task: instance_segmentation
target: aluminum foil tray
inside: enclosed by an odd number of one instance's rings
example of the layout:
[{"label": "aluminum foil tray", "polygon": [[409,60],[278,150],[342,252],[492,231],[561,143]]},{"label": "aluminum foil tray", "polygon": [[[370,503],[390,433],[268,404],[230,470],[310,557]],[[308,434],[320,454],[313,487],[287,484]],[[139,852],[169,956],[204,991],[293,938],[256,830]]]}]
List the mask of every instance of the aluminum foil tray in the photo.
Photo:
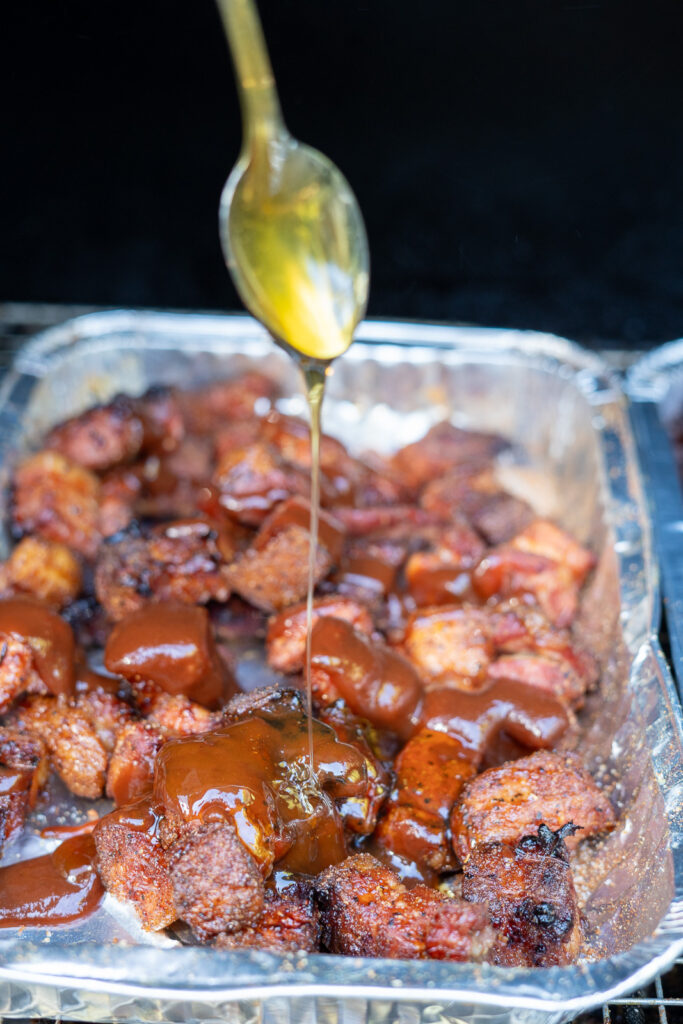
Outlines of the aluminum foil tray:
[{"label": "aluminum foil tray", "polygon": [[[581,752],[619,811],[619,828],[603,841],[586,844],[573,863],[591,956],[573,967],[529,970],[431,961],[405,962],[304,954],[282,957],[256,952],[230,953],[144,936],[111,900],[83,925],[53,931],[0,932],[0,1016],[49,1017],[71,1020],[331,1024],[409,1024],[466,1021],[478,1024],[557,1024],[646,983],[683,952],[683,755],[681,713],[672,679],[657,642],[659,594],[646,504],[625,399],[599,360],[564,341],[540,334],[369,321],[334,372],[324,412],[326,430],[341,437],[353,449],[391,449],[415,439],[445,415],[457,423],[501,432],[513,441],[512,454],[499,466],[508,487],[516,487],[593,547],[599,565],[584,593],[579,627],[601,662],[602,687],[582,716]],[[0,390],[0,463],[6,478],[13,460],[55,422],[119,391],[140,392],[153,383],[191,386],[257,366],[281,381],[289,413],[305,411],[294,366],[251,319],[119,312],[82,317],[35,339],[22,350]]]},{"label": "aluminum foil tray", "polygon": [[683,497],[680,478],[669,437],[670,426],[683,408],[683,341],[675,341],[654,349],[631,367],[627,376],[627,390],[631,400],[631,417],[646,485],[657,555],[661,568],[661,582],[667,627],[670,641],[672,662],[679,686],[679,691],[683,696]]}]

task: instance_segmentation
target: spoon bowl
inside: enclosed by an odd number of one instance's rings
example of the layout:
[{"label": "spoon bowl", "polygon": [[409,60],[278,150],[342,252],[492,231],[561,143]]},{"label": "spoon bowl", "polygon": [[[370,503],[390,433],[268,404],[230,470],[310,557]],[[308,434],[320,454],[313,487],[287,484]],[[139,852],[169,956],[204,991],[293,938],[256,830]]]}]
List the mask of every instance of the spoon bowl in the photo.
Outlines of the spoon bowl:
[{"label": "spoon bowl", "polygon": [[355,328],[365,312],[369,285],[369,258],[366,234],[359,206],[346,180],[334,164],[321,153],[295,140],[284,127],[263,37],[252,0],[218,0],[234,59],[243,112],[244,132],[243,150],[223,189],[219,213],[219,229],[223,251],[232,279],[244,304],[281,344],[309,359],[328,361],[343,353],[350,346]]}]

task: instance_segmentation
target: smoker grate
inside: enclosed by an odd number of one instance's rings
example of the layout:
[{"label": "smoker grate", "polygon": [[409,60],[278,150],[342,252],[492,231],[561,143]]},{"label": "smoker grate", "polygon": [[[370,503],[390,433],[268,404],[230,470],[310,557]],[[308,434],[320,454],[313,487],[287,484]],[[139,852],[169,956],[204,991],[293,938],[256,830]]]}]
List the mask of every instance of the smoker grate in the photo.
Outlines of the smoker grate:
[{"label": "smoker grate", "polygon": [[[683,958],[680,958],[670,971],[658,978],[649,986],[626,998],[615,1000],[599,1009],[579,1016],[573,1024],[683,1024]],[[0,374],[9,367],[16,353],[26,339],[37,332],[77,316],[96,310],[92,307],[29,303],[0,303]],[[615,370],[622,370],[642,354],[638,352],[625,352],[612,349],[601,353]],[[32,1020],[31,1024],[50,1024],[46,1021]],[[29,1024],[25,1019],[15,1024]]]}]

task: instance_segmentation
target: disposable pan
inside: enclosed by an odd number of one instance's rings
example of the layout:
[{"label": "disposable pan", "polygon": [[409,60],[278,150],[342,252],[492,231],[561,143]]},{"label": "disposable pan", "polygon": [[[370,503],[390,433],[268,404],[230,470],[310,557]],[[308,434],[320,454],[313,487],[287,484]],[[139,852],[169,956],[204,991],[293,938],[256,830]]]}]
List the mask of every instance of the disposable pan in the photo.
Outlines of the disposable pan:
[{"label": "disposable pan", "polygon": [[[337,363],[324,410],[325,427],[355,450],[395,448],[414,439],[440,419],[503,433],[513,444],[498,469],[507,486],[531,497],[541,512],[553,516],[595,550],[599,562],[584,593],[578,628],[601,662],[601,689],[582,715],[581,754],[618,809],[620,826],[604,841],[586,843],[573,864],[584,911],[589,958],[570,968],[520,969],[429,961],[392,961],[303,954],[283,957],[257,952],[229,953],[144,935],[108,896],[102,910],[79,926],[52,931],[0,932],[0,1015],[7,1017],[56,1017],[73,1020],[206,1021],[349,1024],[452,1022],[555,1024],[645,984],[683,952],[683,771],[681,713],[672,679],[657,642],[659,595],[648,515],[625,399],[599,359],[564,341],[540,334],[368,321],[349,353]],[[6,480],[13,461],[53,423],[119,391],[141,392],[152,384],[191,386],[257,366],[282,383],[284,410],[303,414],[298,375],[289,361],[249,318],[118,312],[82,317],[36,338],[23,349],[0,391],[0,460]],[[36,852],[37,840],[30,838],[7,852],[7,860]]]}]

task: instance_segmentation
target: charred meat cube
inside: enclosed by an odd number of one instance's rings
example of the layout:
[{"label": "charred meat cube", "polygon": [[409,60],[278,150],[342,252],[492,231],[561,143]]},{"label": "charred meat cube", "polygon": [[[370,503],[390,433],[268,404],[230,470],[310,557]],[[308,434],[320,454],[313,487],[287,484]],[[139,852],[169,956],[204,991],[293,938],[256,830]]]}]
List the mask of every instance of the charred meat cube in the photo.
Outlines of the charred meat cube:
[{"label": "charred meat cube", "polygon": [[80,562],[73,552],[64,544],[48,541],[38,537],[25,536],[15,547],[0,572],[10,592],[30,595],[58,610],[76,599],[81,589],[82,575]]},{"label": "charred meat cube", "polygon": [[76,706],[74,701],[65,697],[28,697],[15,711],[17,725],[24,731],[42,737],[48,750],[50,764],[74,795],[95,799],[103,794],[107,765],[107,753],[88,717]]},{"label": "charred meat cube", "polygon": [[102,471],[123,462],[129,462],[136,456],[142,447],[144,435],[144,425],[136,410],[134,400],[120,394],[107,404],[94,407],[77,416],[63,422],[51,430],[46,439],[46,447],[60,453],[79,465],[91,470]]},{"label": "charred meat cube", "polygon": [[[308,529],[295,525],[289,525],[268,540],[263,547],[252,546],[227,568],[226,575],[230,587],[246,601],[267,612],[277,611],[301,600],[307,592],[310,537]],[[319,543],[316,547],[314,581],[318,582],[328,574],[332,566],[332,558],[324,545]]]},{"label": "charred meat cube", "polygon": [[28,810],[33,807],[40,791],[47,780],[48,772],[48,762],[46,748],[40,736],[27,734],[15,729],[1,727],[0,735],[0,847],[20,833]]},{"label": "charred meat cube", "polygon": [[75,678],[74,663],[75,644],[71,628],[59,615],[42,603],[29,598],[20,597],[0,600],[0,711],[4,711],[22,693],[39,693],[70,694],[73,690]]},{"label": "charred meat cube", "polygon": [[576,754],[539,751],[529,756],[488,770],[466,784],[454,808],[451,820],[454,848],[462,861],[482,843],[497,841],[514,845],[522,836],[535,831],[541,823],[555,830],[570,822],[580,830],[575,835],[566,837],[567,846],[573,847],[582,839],[612,827],[615,822],[614,812],[609,801],[600,790]]},{"label": "charred meat cube", "polygon": [[133,716],[133,711],[129,703],[108,690],[101,688],[93,687],[84,692],[77,693],[73,699],[73,705],[85,715],[92,725],[98,738],[105,750],[110,754],[113,750],[120,732],[131,720]]},{"label": "charred meat cube", "polygon": [[459,742],[442,733],[423,729],[406,744],[395,760],[396,783],[388,806],[374,834],[374,842],[409,862],[415,863],[423,873],[433,872],[440,873],[456,868],[451,845],[449,820],[451,811],[463,785],[476,771],[471,759],[467,756]]},{"label": "charred meat cube", "polygon": [[154,768],[156,756],[166,737],[161,728],[148,722],[138,721],[131,721],[119,731],[108,766],[106,782],[106,795],[114,801],[119,807],[137,800],[151,792],[153,782]]},{"label": "charred meat cube", "polygon": [[529,504],[523,500],[504,491],[497,491],[490,493],[474,491],[472,495],[464,504],[464,510],[468,520],[477,532],[492,546],[504,543],[526,528],[535,519],[535,513]]},{"label": "charred meat cube", "polygon": [[211,708],[216,708],[235,691],[234,681],[217,653],[207,609],[171,602],[147,606],[119,621],[110,633],[105,650],[105,665],[108,670],[133,682],[144,681],[155,683],[172,695],[183,694],[190,699]]},{"label": "charred meat cube", "polygon": [[523,836],[515,846],[502,842],[487,842],[477,848],[464,865],[463,884],[463,898],[487,906],[497,939],[486,958],[492,963],[505,966],[549,967],[572,964],[578,956],[581,938],[579,910],[562,829],[555,833],[542,824],[535,835]]},{"label": "charred meat cube", "polygon": [[150,536],[125,535],[102,546],[98,555],[95,571],[95,586],[98,599],[112,620],[117,621],[138,610],[150,602],[177,601],[188,604],[204,604],[210,600],[227,601],[229,589],[223,570],[225,559],[231,559],[235,549],[228,535],[220,535],[209,523],[199,519],[188,519],[158,526],[152,530]]},{"label": "charred meat cube", "polygon": [[358,854],[329,869],[318,877],[315,887],[321,918],[323,946],[331,952],[347,955],[413,959],[480,960],[485,956],[492,939],[487,912],[483,907],[454,900],[422,885],[407,890],[394,873],[368,854]]},{"label": "charred meat cube", "polygon": [[476,690],[485,682],[493,651],[489,618],[483,610],[472,608],[463,608],[453,605],[421,610],[411,615],[406,626],[403,648],[427,685],[441,685],[448,683],[462,689]]},{"label": "charred meat cube", "polygon": [[200,940],[210,939],[221,933],[232,933],[256,925],[264,909],[264,883],[255,862],[240,841],[234,828],[228,821],[203,824],[193,823],[184,826],[179,837],[166,851],[178,918],[186,922]]},{"label": "charred meat cube", "polygon": [[473,462],[479,464],[483,461],[490,461],[506,447],[506,442],[498,436],[459,429],[446,420],[431,428],[422,439],[399,450],[392,459],[392,467],[403,481],[412,486],[419,487],[436,478],[441,477],[456,467]]},{"label": "charred meat cube", "polygon": [[[285,609],[271,618],[268,626],[267,643],[268,662],[271,667],[283,673],[299,672],[303,669],[305,657],[307,612],[306,602]],[[372,618],[367,608],[350,598],[331,596],[315,599],[313,603],[312,623],[317,622],[319,618],[327,616],[347,621],[362,633],[371,634],[373,627]]]},{"label": "charred meat cube", "polygon": [[364,759],[366,780],[363,792],[340,796],[336,801],[336,806],[348,835],[352,838],[358,835],[370,835],[375,828],[378,816],[389,794],[390,786],[390,774],[374,752],[371,746],[367,723],[353,715],[342,701],[338,703],[318,711],[317,716],[320,721],[332,727],[338,740],[355,748]]},{"label": "charred meat cube", "polygon": [[570,706],[577,707],[581,705],[586,689],[585,679],[577,672],[572,664],[560,655],[550,652],[546,655],[527,652],[499,657],[488,669],[489,678],[517,680],[555,695],[560,700]]},{"label": "charred meat cube", "polygon": [[391,530],[402,530],[405,536],[410,537],[419,529],[436,525],[441,522],[440,518],[432,513],[413,505],[391,505],[365,508],[335,508],[334,515],[343,525],[350,537],[363,537],[369,535],[384,535]]},{"label": "charred meat cube", "polygon": [[330,705],[342,697],[354,714],[366,719],[375,727],[389,730],[406,739],[416,731],[423,692],[420,681],[412,665],[399,654],[379,642],[372,642],[350,624],[339,619],[323,617],[314,626],[312,636],[311,682],[314,699],[319,705]]},{"label": "charred meat cube", "polygon": [[174,922],[178,916],[174,901],[172,882],[166,855],[159,838],[160,818],[154,807],[147,798],[120,808],[100,819],[92,832],[97,851],[97,867],[103,885],[113,896],[132,905],[146,930],[160,930]]},{"label": "charred meat cube", "polygon": [[58,452],[42,451],[22,461],[14,472],[12,502],[13,524],[17,534],[34,533],[47,540],[63,543],[88,558],[94,557],[101,538],[99,519],[100,482],[92,472],[73,462]]},{"label": "charred meat cube", "polygon": [[214,943],[214,948],[221,950],[256,949],[276,953],[303,951],[312,952],[319,948],[319,913],[314,901],[311,888],[300,884],[280,892],[267,888],[263,910],[256,924],[236,932],[219,934]]},{"label": "charred meat cube", "polygon": [[218,492],[218,504],[223,513],[247,526],[259,526],[275,507],[279,503],[296,494],[307,495],[310,489],[310,483],[304,471],[286,464],[273,447],[260,439],[247,446],[226,451],[219,457],[212,480]]},{"label": "charred meat cube", "polygon": [[[294,497],[279,504],[264,522],[254,540],[254,548],[264,549],[271,539],[292,525],[310,531],[311,509],[310,503],[306,498]],[[323,510],[319,510],[318,521],[318,541],[327,551],[333,562],[337,563],[341,557],[345,536],[345,529],[336,516]]]}]

